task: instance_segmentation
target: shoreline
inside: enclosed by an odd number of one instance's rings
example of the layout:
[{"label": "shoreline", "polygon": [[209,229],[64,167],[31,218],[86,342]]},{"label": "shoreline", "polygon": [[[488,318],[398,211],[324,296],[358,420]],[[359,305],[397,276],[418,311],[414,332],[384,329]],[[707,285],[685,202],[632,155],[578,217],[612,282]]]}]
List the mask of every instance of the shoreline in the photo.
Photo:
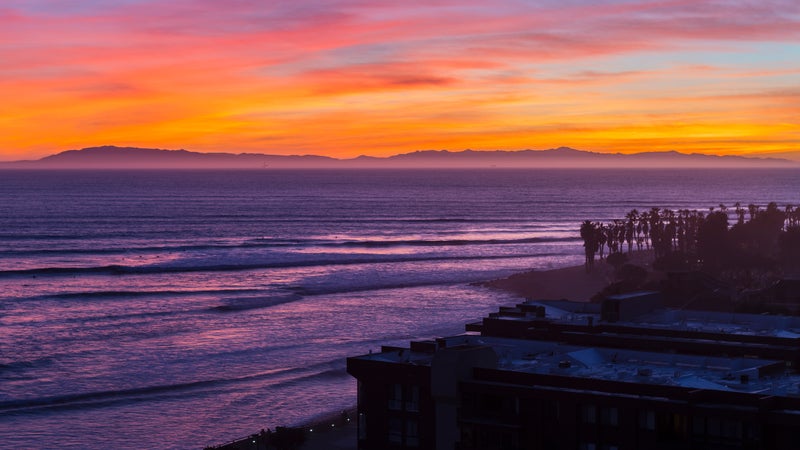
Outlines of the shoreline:
[{"label": "shoreline", "polygon": [[205,447],[204,450],[255,450],[274,449],[274,446],[267,447],[266,443],[279,433],[278,429],[287,430],[293,432],[301,431],[305,438],[304,442],[299,446],[297,450],[355,450],[357,446],[356,438],[357,428],[357,407],[355,404],[345,409],[319,414],[304,421],[297,425],[289,426],[277,426],[273,429],[263,429],[250,435],[237,438],[229,442]]},{"label": "shoreline", "polygon": [[306,441],[298,448],[301,450],[355,450],[357,447],[357,406],[354,405],[342,411],[323,414],[311,419],[297,428],[303,428],[306,432]]},{"label": "shoreline", "polygon": [[527,299],[587,301],[594,295],[613,281],[613,269],[603,262],[595,263],[594,270],[587,274],[583,265],[572,266],[543,270],[531,270],[514,274],[509,277],[478,283],[476,285],[506,292]]},{"label": "shoreline", "polygon": [[[614,268],[603,260],[596,260],[591,272],[587,273],[583,265],[576,265],[544,270],[531,270],[514,274],[505,278],[476,283],[476,285],[504,291],[521,297],[525,299],[530,298],[540,300],[567,300],[583,302],[589,302],[593,296],[615,281]],[[640,250],[627,254],[629,263],[642,266],[651,271],[652,257],[652,250]]]}]

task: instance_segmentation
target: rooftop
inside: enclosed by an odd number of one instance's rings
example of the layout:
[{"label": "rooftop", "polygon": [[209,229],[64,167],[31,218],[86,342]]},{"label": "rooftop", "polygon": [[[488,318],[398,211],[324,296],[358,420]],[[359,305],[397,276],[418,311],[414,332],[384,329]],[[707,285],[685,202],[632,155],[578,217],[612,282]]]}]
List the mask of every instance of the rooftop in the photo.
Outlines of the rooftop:
[{"label": "rooftop", "polygon": [[[555,342],[506,338],[465,334],[436,340],[437,349],[491,346],[498,356],[498,369],[517,372],[552,375],[658,385],[680,386],[689,388],[783,396],[800,396],[800,374],[788,373],[784,361],[747,358],[712,357],[559,344]],[[436,350],[430,347],[425,351],[413,351],[409,349],[387,348],[384,352],[361,356],[356,358],[403,364],[430,365]]]},{"label": "rooftop", "polygon": [[[769,336],[787,338],[800,338],[800,317],[691,310],[681,310],[665,308],[659,308],[627,321],[614,322],[618,325],[640,326],[649,328],[709,332],[756,336]],[[545,306],[545,318],[568,323],[585,324],[588,317],[594,317],[594,323],[600,323],[600,308],[588,308],[586,303],[558,301],[536,301],[530,300],[520,304],[528,306]],[[525,320],[536,316],[532,313],[528,313],[523,316],[509,317],[503,316],[503,319]]]}]

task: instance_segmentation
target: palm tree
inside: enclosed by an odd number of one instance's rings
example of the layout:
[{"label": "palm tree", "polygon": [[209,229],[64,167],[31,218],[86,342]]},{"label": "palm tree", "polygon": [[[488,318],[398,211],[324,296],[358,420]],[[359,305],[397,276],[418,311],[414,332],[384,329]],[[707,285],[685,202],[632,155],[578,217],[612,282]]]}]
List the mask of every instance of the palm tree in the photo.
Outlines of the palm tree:
[{"label": "palm tree", "polygon": [[601,222],[597,229],[597,236],[599,252],[599,257],[602,261],[604,257],[604,249],[607,242],[607,229]]},{"label": "palm tree", "polygon": [[758,206],[754,204],[749,204],[748,207],[749,212],[750,216],[750,221],[752,221],[759,212],[759,206]]},{"label": "palm tree", "polygon": [[796,221],[795,213],[795,209],[793,205],[787,204],[785,207],[785,218],[786,222],[785,225],[785,229],[796,226],[795,219]]},{"label": "palm tree", "polygon": [[598,225],[586,219],[581,225],[580,230],[580,235],[584,242],[585,254],[585,269],[587,273],[589,273],[594,263],[594,256],[597,251],[599,242],[598,237],[597,226]]},{"label": "palm tree", "polygon": [[745,209],[741,207],[741,203],[737,201],[734,205],[736,214],[738,218],[738,224],[741,225],[744,223],[745,213]]},{"label": "palm tree", "polygon": [[626,214],[627,223],[626,221],[624,234],[625,240],[628,246],[628,253],[632,253],[632,246],[634,238],[636,225],[635,225],[638,218],[638,212],[635,208]]}]

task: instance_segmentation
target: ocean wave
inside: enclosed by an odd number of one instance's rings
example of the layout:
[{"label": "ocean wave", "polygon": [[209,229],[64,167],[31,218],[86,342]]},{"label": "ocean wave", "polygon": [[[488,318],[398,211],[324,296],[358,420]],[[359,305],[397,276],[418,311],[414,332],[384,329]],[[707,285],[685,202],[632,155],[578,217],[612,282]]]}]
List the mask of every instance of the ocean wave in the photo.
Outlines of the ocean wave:
[{"label": "ocean wave", "polygon": [[349,240],[293,239],[258,238],[242,242],[194,244],[160,245],[96,248],[53,248],[9,250],[3,252],[2,258],[21,257],[76,255],[128,255],[149,254],[214,250],[256,249],[261,248],[305,248],[309,247],[324,248],[366,248],[419,247],[435,247],[503,245],[535,244],[557,242],[576,241],[578,237],[550,237],[546,236],[510,239],[400,239],[396,240],[376,239]]},{"label": "ocean wave", "polygon": [[244,293],[251,293],[258,292],[258,289],[223,289],[219,290],[160,290],[138,291],[125,290],[119,291],[100,291],[72,292],[53,294],[49,294],[38,296],[35,298],[73,299],[121,298],[147,297],[168,295],[171,296],[181,296],[204,295]]},{"label": "ocean wave", "polygon": [[0,364],[0,374],[4,378],[8,378],[9,373],[20,372],[26,371],[30,369],[44,367],[52,365],[53,361],[53,357],[44,357],[31,360],[11,361]]},{"label": "ocean wave", "polygon": [[166,393],[172,393],[212,386],[217,384],[236,381],[238,379],[212,379],[165,385],[157,385],[126,389],[90,392],[5,401],[0,402],[0,415],[7,412],[29,411],[43,409],[80,409],[88,407],[96,407],[107,406],[120,403],[129,403],[143,397],[150,398],[157,394]]},{"label": "ocean wave", "polygon": [[105,274],[125,274],[132,266],[116,265],[106,265],[104,266],[80,267],[46,267],[26,269],[12,269],[0,271],[0,277],[7,276],[27,276],[50,275],[54,276],[63,275]]},{"label": "ocean wave", "polygon": [[505,245],[556,242],[563,241],[574,240],[574,238],[545,238],[533,237],[531,238],[505,239],[424,239],[402,240],[363,240],[357,241],[325,242],[313,245],[323,247],[352,247],[379,248],[403,246],[416,247],[464,246],[473,245]]},{"label": "ocean wave", "polygon": [[348,376],[345,368],[335,368],[333,369],[329,369],[321,372],[309,374],[285,380],[274,384],[272,387],[277,387],[301,384],[314,380],[337,378]]},{"label": "ocean wave", "polygon": [[[292,289],[304,296],[314,296],[362,292],[384,290],[388,290],[425,287],[428,286],[441,286],[463,284],[475,281],[476,277],[473,275],[461,275],[457,274],[441,278],[426,280],[409,280],[401,282],[378,283],[364,284],[360,285],[351,283],[344,285],[334,285],[306,287],[295,287]],[[485,279],[483,276],[478,279]]]},{"label": "ocean wave", "polygon": [[304,297],[302,295],[292,294],[293,295],[273,296],[266,296],[243,297],[223,299],[222,304],[212,308],[213,310],[225,312],[237,311],[266,308],[300,300]]},{"label": "ocean wave", "polygon": [[435,255],[431,256],[395,255],[380,257],[369,256],[353,258],[332,257],[327,259],[313,259],[289,261],[239,262],[225,264],[171,265],[151,265],[137,266],[115,265],[84,267],[51,267],[24,269],[16,269],[0,271],[0,277],[37,276],[109,275],[161,274],[170,273],[199,272],[216,272],[239,271],[280,268],[287,268],[321,266],[335,266],[365,264],[379,264],[434,261],[475,260],[491,260],[514,259],[549,256],[557,255],[553,253],[528,253],[524,254],[500,255],[465,255],[453,256]]},{"label": "ocean wave", "polygon": [[284,240],[280,239],[262,241],[254,240],[244,242],[232,243],[181,244],[171,245],[154,245],[96,248],[98,247],[86,248],[54,248],[9,250],[4,253],[6,257],[35,256],[88,255],[148,254],[225,249],[250,248],[285,247],[302,245],[304,241],[296,239]]},{"label": "ocean wave", "polygon": [[76,409],[99,408],[143,401],[149,402],[181,396],[192,395],[201,395],[205,392],[257,381],[276,380],[269,386],[276,387],[301,383],[313,379],[326,379],[334,377],[346,376],[343,358],[338,358],[313,364],[306,367],[294,367],[274,369],[246,375],[208,379],[169,384],[153,385],[121,389],[68,394],[0,401],[0,417],[7,414],[36,413],[43,411]]}]

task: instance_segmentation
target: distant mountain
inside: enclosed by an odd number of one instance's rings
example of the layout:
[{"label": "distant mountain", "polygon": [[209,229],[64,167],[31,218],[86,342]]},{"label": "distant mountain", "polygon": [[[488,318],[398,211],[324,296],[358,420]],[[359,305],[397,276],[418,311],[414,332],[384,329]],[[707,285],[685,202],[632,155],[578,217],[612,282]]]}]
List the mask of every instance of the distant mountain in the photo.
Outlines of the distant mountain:
[{"label": "distant mountain", "polygon": [[86,169],[205,169],[211,168],[232,169],[254,169],[268,167],[284,168],[305,167],[335,167],[339,160],[322,156],[290,156],[257,154],[207,153],[193,152],[185,150],[171,150],[128,147],[104,146],[66,151],[37,160],[0,163],[0,168]]},{"label": "distant mountain", "polygon": [[589,152],[566,147],[544,150],[496,151],[473,151],[425,150],[385,157],[360,156],[352,159],[338,159],[324,156],[304,155],[287,156],[246,153],[202,153],[183,150],[171,150],[108,146],[66,151],[37,160],[0,163],[0,168],[75,169],[216,169],[309,168],[574,168],[725,168],[748,167],[800,167],[799,162],[776,158],[759,158],[735,156],[718,156],[699,154],[687,154],[674,151],[627,154]]},{"label": "distant mountain", "polygon": [[528,167],[549,168],[580,167],[585,168],[615,168],[680,167],[713,168],[754,167],[800,167],[797,163],[789,160],[776,158],[755,158],[735,156],[719,156],[699,154],[686,154],[674,151],[660,152],[646,152],[630,154],[589,152],[566,147],[560,147],[555,149],[543,150],[497,151],[476,151],[468,150],[457,152],[451,152],[446,150],[436,151],[420,151],[398,155],[379,160],[381,165],[389,165],[393,167],[416,167],[429,165],[453,167],[477,167],[522,168]]}]

